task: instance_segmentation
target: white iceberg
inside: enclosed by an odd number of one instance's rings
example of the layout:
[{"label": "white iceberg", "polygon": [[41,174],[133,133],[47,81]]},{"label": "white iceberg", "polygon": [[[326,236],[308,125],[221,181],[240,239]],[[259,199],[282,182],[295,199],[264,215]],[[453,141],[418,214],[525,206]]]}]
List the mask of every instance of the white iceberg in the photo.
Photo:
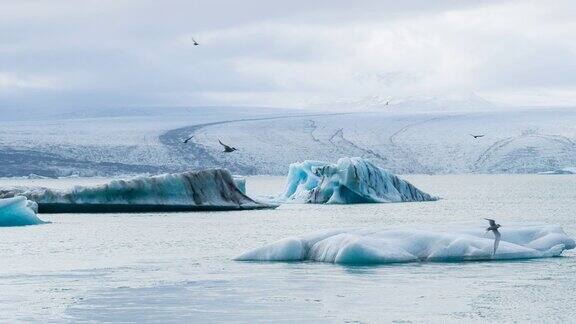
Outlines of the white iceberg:
[{"label": "white iceberg", "polygon": [[[228,171],[220,169],[153,176],[143,176],[128,180],[114,180],[109,183],[92,187],[77,186],[68,190],[60,190],[44,188],[18,188],[0,189],[0,197],[24,196],[38,204],[38,212],[43,213],[92,212],[136,212],[161,211],[227,210],[274,208],[276,206],[255,201],[242,192]],[[241,188],[244,183],[240,182]]]},{"label": "white iceberg", "polygon": [[565,168],[549,171],[540,172],[537,174],[550,175],[555,175],[572,174],[576,174],[576,168],[567,167],[569,168]]},{"label": "white iceberg", "polygon": [[18,226],[33,225],[45,223],[37,217],[36,212],[37,205],[33,202],[28,200],[24,197],[13,197],[15,198],[0,199],[0,227]]},{"label": "white iceberg", "polygon": [[502,235],[496,254],[492,255],[494,239],[491,233],[486,236],[482,227],[471,229],[462,229],[451,231],[438,231],[403,229],[339,229],[321,232],[305,236],[287,238],[240,255],[236,260],[243,261],[313,261],[353,265],[394,263],[423,261],[440,262],[479,260],[499,260],[537,258],[558,256],[564,251],[575,247],[575,241],[566,235],[560,227],[555,225],[518,225],[499,229]]},{"label": "white iceberg", "polygon": [[291,202],[340,204],[363,203],[376,203],[422,201],[431,201],[439,199],[418,189],[408,182],[361,158],[340,158],[336,164],[316,161],[307,161],[291,164],[287,178],[286,188],[281,200]]}]

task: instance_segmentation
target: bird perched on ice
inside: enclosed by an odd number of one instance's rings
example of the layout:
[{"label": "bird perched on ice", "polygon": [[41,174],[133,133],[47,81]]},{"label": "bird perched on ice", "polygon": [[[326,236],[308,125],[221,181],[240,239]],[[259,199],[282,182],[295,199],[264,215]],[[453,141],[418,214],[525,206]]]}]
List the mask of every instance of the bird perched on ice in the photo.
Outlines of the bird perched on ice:
[{"label": "bird perched on ice", "polygon": [[499,231],[498,230],[501,226],[501,225],[496,223],[495,220],[491,219],[488,219],[484,218],[489,221],[490,226],[486,229],[486,233],[489,233],[487,232],[492,231],[494,234],[495,238],[493,255],[495,255],[497,249],[501,238],[501,235]]},{"label": "bird perched on ice", "polygon": [[236,148],[229,146],[223,143],[219,140],[219,143],[224,147],[224,151],[222,152],[229,153],[230,153],[237,150]]},{"label": "bird perched on ice", "polygon": [[484,134],[478,135],[468,134],[471,136],[475,139],[477,139],[485,136]]}]

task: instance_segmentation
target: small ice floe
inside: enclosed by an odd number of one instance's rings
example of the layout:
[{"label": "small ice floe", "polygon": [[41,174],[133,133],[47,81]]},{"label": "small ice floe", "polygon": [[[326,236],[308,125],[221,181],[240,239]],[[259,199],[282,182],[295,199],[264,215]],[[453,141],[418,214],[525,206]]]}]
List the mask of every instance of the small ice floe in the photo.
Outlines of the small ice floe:
[{"label": "small ice floe", "polygon": [[240,178],[234,179],[227,170],[214,169],[209,170],[152,176],[142,176],[127,180],[115,180],[102,185],[87,187],[79,186],[66,190],[60,190],[45,188],[33,188],[21,187],[0,189],[0,198],[4,198],[16,196],[24,196],[38,204],[39,213],[87,213],[122,212],[179,211],[212,210],[235,210],[273,208],[277,206],[255,201],[245,194],[245,181]]},{"label": "small ice floe", "polygon": [[35,202],[27,200],[26,197],[19,196],[17,197],[4,199],[0,199],[0,227],[20,226],[41,224],[46,222],[39,219],[36,214],[37,210],[37,206]]},{"label": "small ice floe", "polygon": [[572,249],[576,246],[575,241],[566,235],[559,225],[515,225],[500,229],[501,237],[498,250],[494,253],[494,238],[492,234],[486,237],[484,229],[462,229],[451,231],[441,231],[398,229],[338,229],[321,232],[299,237],[290,237],[247,252],[237,257],[238,261],[312,261],[356,265],[426,261],[437,262],[446,262],[476,260],[500,260],[538,258],[559,256],[564,250]]},{"label": "small ice floe", "polygon": [[336,164],[314,161],[307,161],[291,164],[288,172],[286,189],[280,200],[288,202],[328,204],[377,203],[421,201],[431,201],[439,199],[420,190],[408,182],[385,170],[376,166],[368,161],[361,158],[340,158]]},{"label": "small ice floe", "polygon": [[546,175],[555,175],[572,174],[576,174],[576,167],[567,167],[569,168],[565,168],[548,171],[540,172],[537,174]]}]

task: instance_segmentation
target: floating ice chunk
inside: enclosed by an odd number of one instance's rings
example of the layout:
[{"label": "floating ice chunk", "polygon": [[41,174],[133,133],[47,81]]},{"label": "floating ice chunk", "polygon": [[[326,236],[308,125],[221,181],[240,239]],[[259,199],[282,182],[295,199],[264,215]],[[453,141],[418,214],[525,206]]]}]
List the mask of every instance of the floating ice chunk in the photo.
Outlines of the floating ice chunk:
[{"label": "floating ice chunk", "polygon": [[316,161],[307,161],[291,164],[287,178],[287,184],[282,199],[286,201],[306,203],[348,204],[355,203],[374,203],[420,201],[428,201],[437,200],[438,198],[421,191],[408,182],[374,165],[368,161],[360,158],[340,158],[336,164]]},{"label": "floating ice chunk", "polygon": [[272,208],[277,206],[257,202],[245,195],[240,189],[228,171],[219,169],[194,172],[140,177],[128,180],[114,180],[109,183],[92,187],[77,186],[68,190],[59,190],[44,188],[20,188],[0,189],[0,198],[22,195],[38,204],[39,213],[94,212],[126,212],[159,211],[214,210],[230,210]]},{"label": "floating ice chunk", "polygon": [[24,178],[31,179],[49,179],[49,177],[44,176],[33,173],[30,173],[29,175]]},{"label": "floating ice chunk", "polygon": [[570,168],[566,168],[554,170],[550,171],[540,172],[537,174],[552,175],[571,174],[576,174],[576,168],[572,168],[568,167]]},{"label": "floating ice chunk", "polygon": [[235,259],[242,261],[313,261],[346,264],[377,264],[422,261],[444,262],[451,261],[537,258],[559,256],[564,250],[576,248],[575,241],[567,236],[558,225],[524,225],[522,226],[511,226],[499,229],[502,235],[500,245],[495,255],[492,255],[494,239],[491,234],[485,237],[484,229],[461,229],[448,232],[399,229],[343,229],[317,233],[306,236],[288,238],[245,253]]},{"label": "floating ice chunk", "polygon": [[28,200],[24,197],[20,196],[15,198],[0,199],[0,227],[19,226],[40,224],[45,223],[37,217],[36,212],[33,208],[37,207],[34,202]]}]

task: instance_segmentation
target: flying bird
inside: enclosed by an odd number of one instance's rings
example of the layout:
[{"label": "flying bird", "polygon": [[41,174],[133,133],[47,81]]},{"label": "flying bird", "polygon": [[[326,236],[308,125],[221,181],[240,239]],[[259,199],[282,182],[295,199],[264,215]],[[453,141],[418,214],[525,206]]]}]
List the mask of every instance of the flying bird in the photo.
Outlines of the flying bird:
[{"label": "flying bird", "polygon": [[224,147],[224,151],[222,152],[229,153],[230,153],[237,150],[236,148],[229,146],[223,143],[219,140],[219,143]]},{"label": "flying bird", "polygon": [[199,44],[195,39],[191,37],[192,42],[193,40],[193,45],[196,46],[200,45]]},{"label": "flying bird", "polygon": [[194,136],[191,136],[187,138],[182,142],[185,144],[189,142],[193,137]]},{"label": "flying bird", "polygon": [[492,231],[494,234],[495,240],[494,244],[494,248],[493,255],[495,255],[497,249],[501,238],[501,234],[498,230],[501,226],[500,224],[496,224],[495,220],[484,218],[489,221],[490,226],[486,229],[486,233],[489,233],[487,232]]},{"label": "flying bird", "polygon": [[471,136],[475,139],[480,138],[486,135],[483,134],[479,135],[468,134]]}]

